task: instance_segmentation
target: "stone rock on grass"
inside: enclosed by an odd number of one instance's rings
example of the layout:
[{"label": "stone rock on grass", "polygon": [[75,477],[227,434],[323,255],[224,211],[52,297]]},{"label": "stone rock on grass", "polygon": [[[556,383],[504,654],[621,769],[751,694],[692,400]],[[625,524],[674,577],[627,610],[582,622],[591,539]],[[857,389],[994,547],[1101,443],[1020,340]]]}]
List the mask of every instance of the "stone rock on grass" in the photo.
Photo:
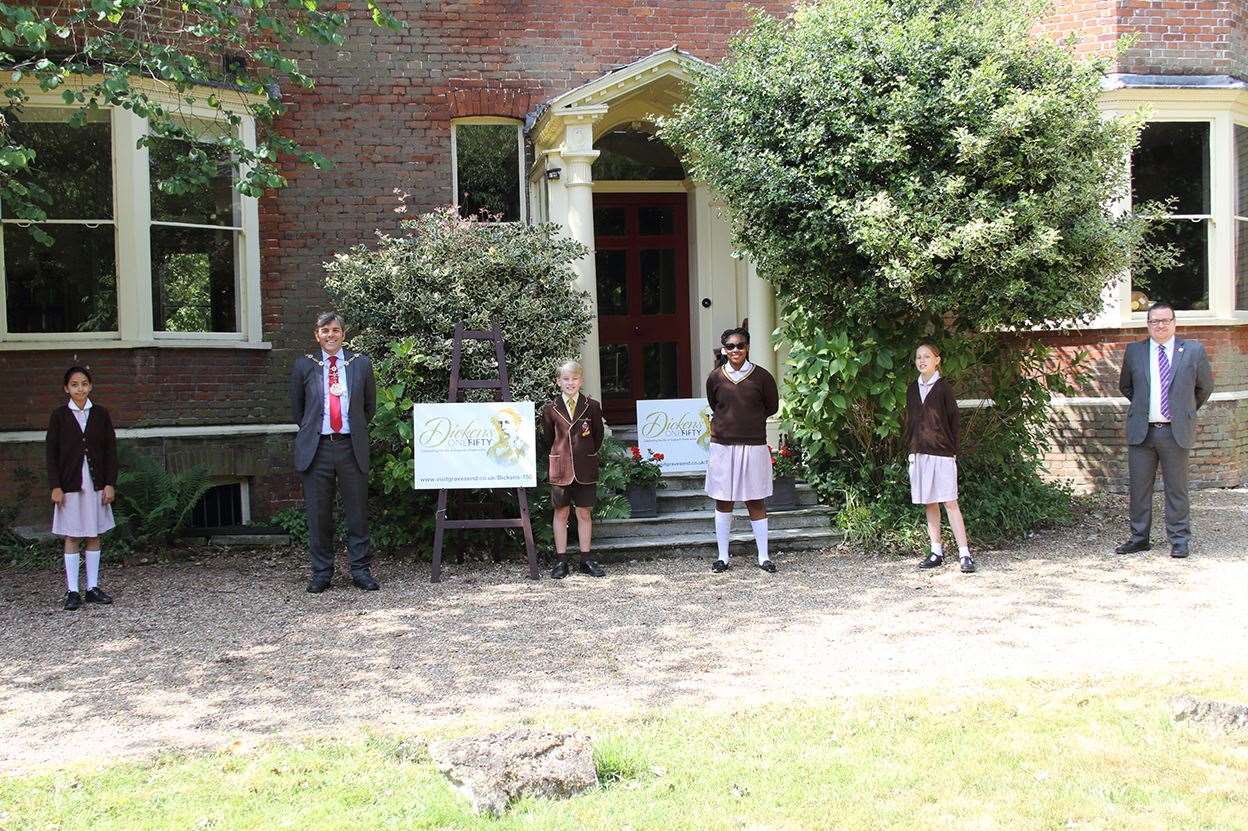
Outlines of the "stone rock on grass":
[{"label": "stone rock on grass", "polygon": [[430,743],[429,751],[438,768],[470,802],[475,812],[499,816],[515,800],[523,796],[550,798],[565,798],[597,786],[598,781],[591,742],[586,736],[577,733],[519,728],[476,737]]},{"label": "stone rock on grass", "polygon": [[1248,731],[1248,705],[1230,703],[1184,696],[1171,700],[1172,715],[1176,722],[1188,722],[1201,724],[1212,730],[1227,733]]}]

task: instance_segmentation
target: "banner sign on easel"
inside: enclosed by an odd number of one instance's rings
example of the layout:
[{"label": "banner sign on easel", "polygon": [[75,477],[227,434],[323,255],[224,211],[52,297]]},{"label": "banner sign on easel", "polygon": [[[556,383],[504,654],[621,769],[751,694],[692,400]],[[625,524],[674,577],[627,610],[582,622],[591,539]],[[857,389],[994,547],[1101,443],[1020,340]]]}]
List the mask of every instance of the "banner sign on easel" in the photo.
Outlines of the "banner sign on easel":
[{"label": "banner sign on easel", "polygon": [[414,489],[530,488],[536,486],[535,411],[533,402],[486,402],[482,403],[418,403],[413,405]]},{"label": "banner sign on easel", "polygon": [[665,473],[702,472],[706,470],[709,453],[711,412],[705,397],[687,399],[641,400],[636,402],[638,446],[644,455],[653,452],[664,454],[659,464]]}]

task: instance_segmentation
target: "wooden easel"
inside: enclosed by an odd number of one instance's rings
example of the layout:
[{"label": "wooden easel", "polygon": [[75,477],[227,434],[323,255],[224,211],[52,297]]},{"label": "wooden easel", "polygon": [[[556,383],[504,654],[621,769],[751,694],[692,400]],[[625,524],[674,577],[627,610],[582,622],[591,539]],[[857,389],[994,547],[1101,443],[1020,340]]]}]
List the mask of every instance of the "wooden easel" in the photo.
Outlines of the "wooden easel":
[{"label": "wooden easel", "polygon": [[[467,330],[461,322],[456,324],[453,337],[448,403],[460,403],[464,390],[481,389],[494,390],[494,401],[512,402],[508,378],[502,333],[496,321],[489,331]],[[526,491],[523,487],[515,489],[520,514],[518,518],[487,518],[447,519],[448,489],[439,490],[435,519],[435,528],[431,572],[431,582],[440,582],[445,530],[523,528],[530,578],[539,579],[536,548],[532,531]],[[463,340],[493,341],[499,376],[495,379],[460,380]],[[498,500],[500,489],[493,489],[494,500]],[[495,559],[499,549],[495,547]]]}]

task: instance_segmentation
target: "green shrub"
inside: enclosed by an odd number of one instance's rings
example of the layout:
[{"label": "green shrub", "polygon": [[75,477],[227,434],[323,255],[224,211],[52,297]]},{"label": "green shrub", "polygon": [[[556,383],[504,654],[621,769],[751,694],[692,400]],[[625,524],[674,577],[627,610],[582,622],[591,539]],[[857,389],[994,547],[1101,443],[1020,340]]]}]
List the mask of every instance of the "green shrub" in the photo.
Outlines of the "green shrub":
[{"label": "green shrub", "polygon": [[212,485],[204,468],[195,467],[179,473],[168,472],[161,461],[149,455],[130,450],[123,445],[119,455],[119,471],[115,502],[113,506],[116,529],[110,534],[113,551],[139,550],[169,542],[185,523],[195,505]]},{"label": "green shrub", "polygon": [[[578,353],[591,321],[587,295],[576,288],[572,264],[589,252],[554,225],[486,224],[447,208],[403,223],[404,235],[379,234],[376,247],[356,246],[326,264],[326,289],[349,324],[350,347],[373,357],[377,377],[378,409],[371,426],[370,483],[374,537],[379,548],[427,545],[432,538],[435,491],[413,491],[412,403],[445,401],[448,393],[453,329],[462,320],[469,328],[488,330],[497,321],[504,335],[512,399],[533,401],[539,408],[554,392],[555,366]],[[465,341],[461,378],[495,378],[498,372],[492,344]],[[548,513],[532,513],[535,533],[548,524]],[[492,400],[492,391],[476,391],[465,400]],[[544,476],[546,461],[544,453],[538,459],[539,478]],[[546,510],[539,489],[531,501]]]},{"label": "green shrub", "polygon": [[1147,216],[1113,211],[1128,191],[1127,163],[1143,117],[1105,118],[1098,105],[1105,61],[1078,62],[1071,45],[1029,36],[1042,2],[1001,0],[811,0],[784,21],[758,16],[754,29],[735,39],[720,71],[698,77],[685,104],[661,124],[661,135],[684,151],[690,174],[723,195],[737,244],[775,287],[781,311],[778,336],[791,344],[781,415],[806,457],[809,477],[840,510],[842,525],[870,546],[905,546],[922,534],[921,511],[909,506],[901,428],[914,348],[933,338],[945,352],[942,371],[962,398],[992,398],[996,406],[965,412],[961,500],[971,532],[981,539],[1010,535],[1069,513],[1069,491],[1040,480],[1042,428],[1052,392],[1068,389],[1071,379],[1045,347],[1011,333],[1089,319],[1100,310],[1102,289],[1157,253],[1142,244]]}]

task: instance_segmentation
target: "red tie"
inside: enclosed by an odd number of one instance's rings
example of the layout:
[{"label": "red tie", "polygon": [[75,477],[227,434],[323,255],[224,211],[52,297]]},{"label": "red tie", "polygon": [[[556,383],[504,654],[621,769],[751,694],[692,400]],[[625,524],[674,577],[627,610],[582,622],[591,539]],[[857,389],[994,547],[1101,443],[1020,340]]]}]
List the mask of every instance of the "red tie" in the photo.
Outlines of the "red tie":
[{"label": "red tie", "polygon": [[[334,395],[331,391],[329,398],[330,425],[333,432],[340,433],[343,425],[340,396]],[[329,373],[329,383],[331,388],[338,384],[337,355],[333,355],[328,357],[330,362]]]}]

